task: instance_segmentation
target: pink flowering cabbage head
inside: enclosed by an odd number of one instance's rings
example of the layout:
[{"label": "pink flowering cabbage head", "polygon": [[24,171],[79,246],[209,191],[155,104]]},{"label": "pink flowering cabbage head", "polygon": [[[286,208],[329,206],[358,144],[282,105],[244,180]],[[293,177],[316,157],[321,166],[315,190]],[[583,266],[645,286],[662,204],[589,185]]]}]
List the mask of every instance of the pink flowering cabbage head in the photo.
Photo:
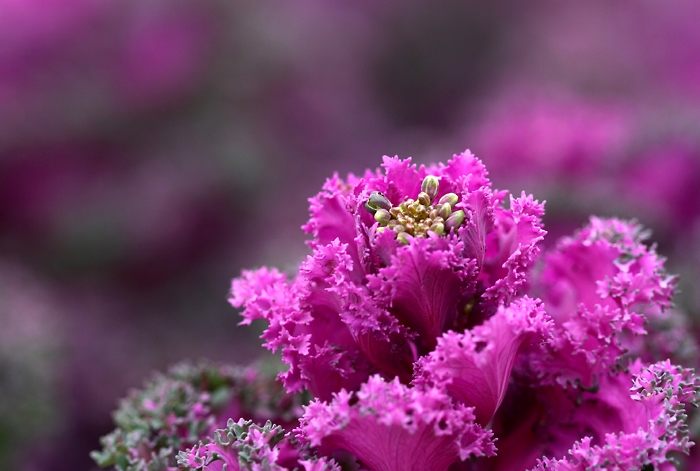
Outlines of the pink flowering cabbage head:
[{"label": "pink flowering cabbage head", "polygon": [[264,318],[269,326],[263,335],[268,349],[281,350],[283,359],[290,367],[281,377],[290,390],[308,389],[324,401],[342,389],[355,390],[375,372],[408,383],[412,380],[414,362],[435,349],[442,334],[453,329],[462,330],[491,316],[500,304],[509,303],[526,284],[527,271],[539,251],[538,245],[545,233],[540,222],[544,206],[529,196],[514,197],[492,190],[484,165],[467,150],[445,164],[418,167],[409,160],[385,157],[382,168],[342,180],[337,175],[326,182],[321,193],[311,199],[311,218],[304,228],[313,237],[308,243],[313,252],[299,268],[299,273],[292,281],[274,269],[246,271],[233,282],[230,303],[243,309],[243,325]]},{"label": "pink flowering cabbage head", "polygon": [[686,407],[697,403],[700,381],[692,370],[671,363],[697,364],[697,348],[683,331],[682,314],[671,305],[677,279],[665,272],[663,259],[645,241],[648,234],[637,222],[591,217],[590,223],[539,258],[543,206],[530,196],[493,191],[482,163],[467,151],[444,164],[417,167],[409,161],[386,157],[381,169],[341,180],[336,174],[311,201],[311,220],[303,227],[311,236],[311,252],[292,279],[272,268],[246,271],[232,283],[231,304],[243,308],[243,325],[262,318],[268,325],[262,337],[268,350],[280,350],[288,369],[279,376],[289,391],[308,390],[316,397],[305,409],[293,437],[286,437],[308,459],[336,458],[343,469],[382,471],[416,470],[489,471],[614,469],[624,471],[671,468],[679,452],[686,455],[693,444]]}]

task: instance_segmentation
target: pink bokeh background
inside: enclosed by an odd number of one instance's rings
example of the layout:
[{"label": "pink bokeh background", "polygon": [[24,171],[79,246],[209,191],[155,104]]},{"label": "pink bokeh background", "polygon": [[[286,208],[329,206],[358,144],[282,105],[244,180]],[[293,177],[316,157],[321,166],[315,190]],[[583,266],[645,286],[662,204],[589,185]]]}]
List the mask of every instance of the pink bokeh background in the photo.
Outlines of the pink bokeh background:
[{"label": "pink bokeh background", "polygon": [[229,281],[243,269],[268,264],[292,269],[307,252],[300,227],[307,219],[307,200],[334,171],[359,173],[379,164],[382,155],[412,156],[419,163],[443,160],[468,148],[484,161],[496,186],[547,200],[547,244],[584,223],[590,214],[634,217],[652,230],[671,271],[682,274],[677,302],[697,331],[700,315],[700,143],[700,4],[691,0],[564,3],[499,1],[485,3],[456,1],[260,2],[129,0],[118,2],[76,0],[0,0],[0,281],[0,469],[57,471],[94,468],[88,454],[111,427],[110,413],[128,389],[139,385],[148,373],[185,358],[203,358],[245,365],[260,353],[257,328],[237,328],[240,317],[226,302]]}]

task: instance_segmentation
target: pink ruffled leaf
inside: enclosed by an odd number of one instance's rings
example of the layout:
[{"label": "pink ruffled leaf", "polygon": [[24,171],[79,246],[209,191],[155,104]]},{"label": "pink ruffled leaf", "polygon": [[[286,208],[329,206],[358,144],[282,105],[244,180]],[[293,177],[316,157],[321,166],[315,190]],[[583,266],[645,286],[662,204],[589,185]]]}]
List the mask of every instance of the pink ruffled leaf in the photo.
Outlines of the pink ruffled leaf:
[{"label": "pink ruffled leaf", "polygon": [[450,331],[439,338],[437,348],[419,361],[416,385],[435,385],[445,388],[448,394],[457,402],[473,407],[477,422],[484,425],[488,424],[503,400],[517,353],[524,347],[532,343],[543,340],[549,336],[552,322],[546,314],[540,301],[525,297],[506,307],[501,306],[495,314],[483,324],[461,334]]},{"label": "pink ruffled leaf", "polygon": [[[567,470],[610,469],[625,470],[654,469],[668,471],[676,469],[676,463],[670,452],[688,453],[691,445],[684,404],[696,405],[700,392],[700,379],[690,370],[675,366],[666,361],[644,367],[640,361],[631,365],[629,375],[624,375],[617,381],[612,381],[608,387],[617,387],[623,392],[622,379],[632,379],[632,386],[626,400],[611,401],[611,397],[623,398],[622,393],[604,397],[602,389],[599,395],[609,403],[608,412],[598,422],[603,425],[594,428],[609,427],[610,423],[619,422],[619,430],[606,433],[599,432],[599,437],[586,436],[574,444],[566,458],[556,459],[545,457],[538,461],[536,470]],[[580,420],[590,419],[594,414],[579,414]]]},{"label": "pink ruffled leaf", "polygon": [[425,351],[433,350],[437,337],[455,321],[461,304],[475,289],[474,281],[475,265],[474,261],[460,257],[461,244],[450,244],[444,239],[436,237],[417,239],[408,246],[399,248],[393,257],[389,266],[380,270],[378,276],[368,275],[368,288],[375,293],[378,299],[399,322],[410,327],[417,334]]},{"label": "pink ruffled leaf", "polygon": [[405,386],[397,380],[386,382],[378,376],[372,376],[357,393],[339,392],[329,404],[315,400],[307,407],[297,435],[318,449],[321,454],[328,455],[337,450],[345,450],[353,454],[366,467],[374,471],[425,470],[445,471],[453,462],[473,456],[492,456],[495,452],[491,432],[483,429],[474,422],[473,409],[460,405],[455,408],[447,395],[437,388],[418,389]]},{"label": "pink ruffled leaf", "polygon": [[663,270],[664,259],[658,256],[653,248],[642,244],[646,234],[638,224],[614,219],[602,219],[593,217],[588,225],[572,237],[562,239],[552,253],[548,255],[537,287],[556,325],[554,339],[549,345],[549,357],[542,357],[536,367],[545,381],[555,380],[561,384],[578,383],[585,387],[592,387],[596,377],[617,366],[630,346],[624,342],[632,334],[645,335],[645,314],[652,305],[657,321],[670,306],[676,280]]},{"label": "pink ruffled leaf", "polygon": [[493,231],[487,236],[484,266],[478,278],[487,286],[486,296],[493,298],[500,303],[507,302],[515,296],[520,288],[526,284],[527,269],[533,264],[540,252],[539,244],[547,233],[543,229],[541,218],[544,214],[544,203],[540,203],[531,196],[524,193],[518,198],[514,198],[510,194],[510,211],[498,206],[495,212],[495,226]]}]

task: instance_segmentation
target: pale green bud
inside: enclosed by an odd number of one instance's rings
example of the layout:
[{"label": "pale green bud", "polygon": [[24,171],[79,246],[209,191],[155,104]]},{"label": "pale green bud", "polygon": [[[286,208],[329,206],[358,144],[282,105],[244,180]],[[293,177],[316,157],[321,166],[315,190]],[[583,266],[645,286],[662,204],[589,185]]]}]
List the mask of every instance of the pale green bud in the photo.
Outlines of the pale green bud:
[{"label": "pale green bud", "polygon": [[452,213],[445,223],[445,227],[448,231],[454,229],[456,229],[461,226],[465,219],[465,214],[463,210],[459,210]]},{"label": "pale green bud", "polygon": [[442,235],[445,231],[445,229],[444,224],[440,223],[435,223],[430,226],[429,230],[439,235]]},{"label": "pale green bud", "polygon": [[421,187],[421,191],[427,194],[430,200],[426,206],[430,204],[437,194],[439,186],[439,180],[436,176],[428,175],[423,181]]},{"label": "pale green bud", "polygon": [[429,195],[425,192],[421,192],[418,196],[418,201],[421,205],[425,206],[429,206],[432,200]]},{"label": "pale green bud", "polygon": [[386,226],[389,222],[391,219],[391,214],[385,209],[379,209],[375,212],[374,216],[375,220],[382,226]]},{"label": "pale green bud", "polygon": [[453,208],[459,199],[457,195],[454,193],[447,193],[440,198],[439,203],[439,204],[443,204],[447,203]]},{"label": "pale green bud", "polygon": [[408,245],[409,243],[413,238],[412,236],[405,232],[401,232],[397,234],[397,240],[398,240],[404,245]]},{"label": "pale green bud", "polygon": [[376,191],[371,193],[367,203],[369,207],[375,210],[382,209],[389,210],[393,207],[391,203],[386,196],[379,192]]},{"label": "pale green bud", "polygon": [[452,212],[452,208],[450,204],[445,203],[441,205],[440,206],[438,210],[438,216],[446,220],[447,219],[451,216]]}]

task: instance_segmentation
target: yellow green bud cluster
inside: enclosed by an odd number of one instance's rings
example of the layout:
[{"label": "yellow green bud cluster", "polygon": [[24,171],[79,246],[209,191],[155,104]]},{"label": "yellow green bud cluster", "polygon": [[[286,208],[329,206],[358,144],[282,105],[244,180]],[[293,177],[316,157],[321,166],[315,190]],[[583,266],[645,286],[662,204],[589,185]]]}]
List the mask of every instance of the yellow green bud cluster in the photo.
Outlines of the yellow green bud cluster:
[{"label": "yellow green bud cluster", "polygon": [[455,230],[464,222],[465,214],[463,210],[452,211],[460,198],[454,193],[448,193],[444,195],[436,202],[439,185],[439,179],[434,176],[427,176],[422,182],[421,191],[415,200],[408,198],[397,206],[392,206],[391,202],[381,192],[373,192],[365,204],[365,208],[371,213],[379,224],[377,231],[381,232],[392,229],[397,235],[397,239],[406,245],[414,237],[427,237],[429,231],[438,235],[445,235],[451,230]]}]

